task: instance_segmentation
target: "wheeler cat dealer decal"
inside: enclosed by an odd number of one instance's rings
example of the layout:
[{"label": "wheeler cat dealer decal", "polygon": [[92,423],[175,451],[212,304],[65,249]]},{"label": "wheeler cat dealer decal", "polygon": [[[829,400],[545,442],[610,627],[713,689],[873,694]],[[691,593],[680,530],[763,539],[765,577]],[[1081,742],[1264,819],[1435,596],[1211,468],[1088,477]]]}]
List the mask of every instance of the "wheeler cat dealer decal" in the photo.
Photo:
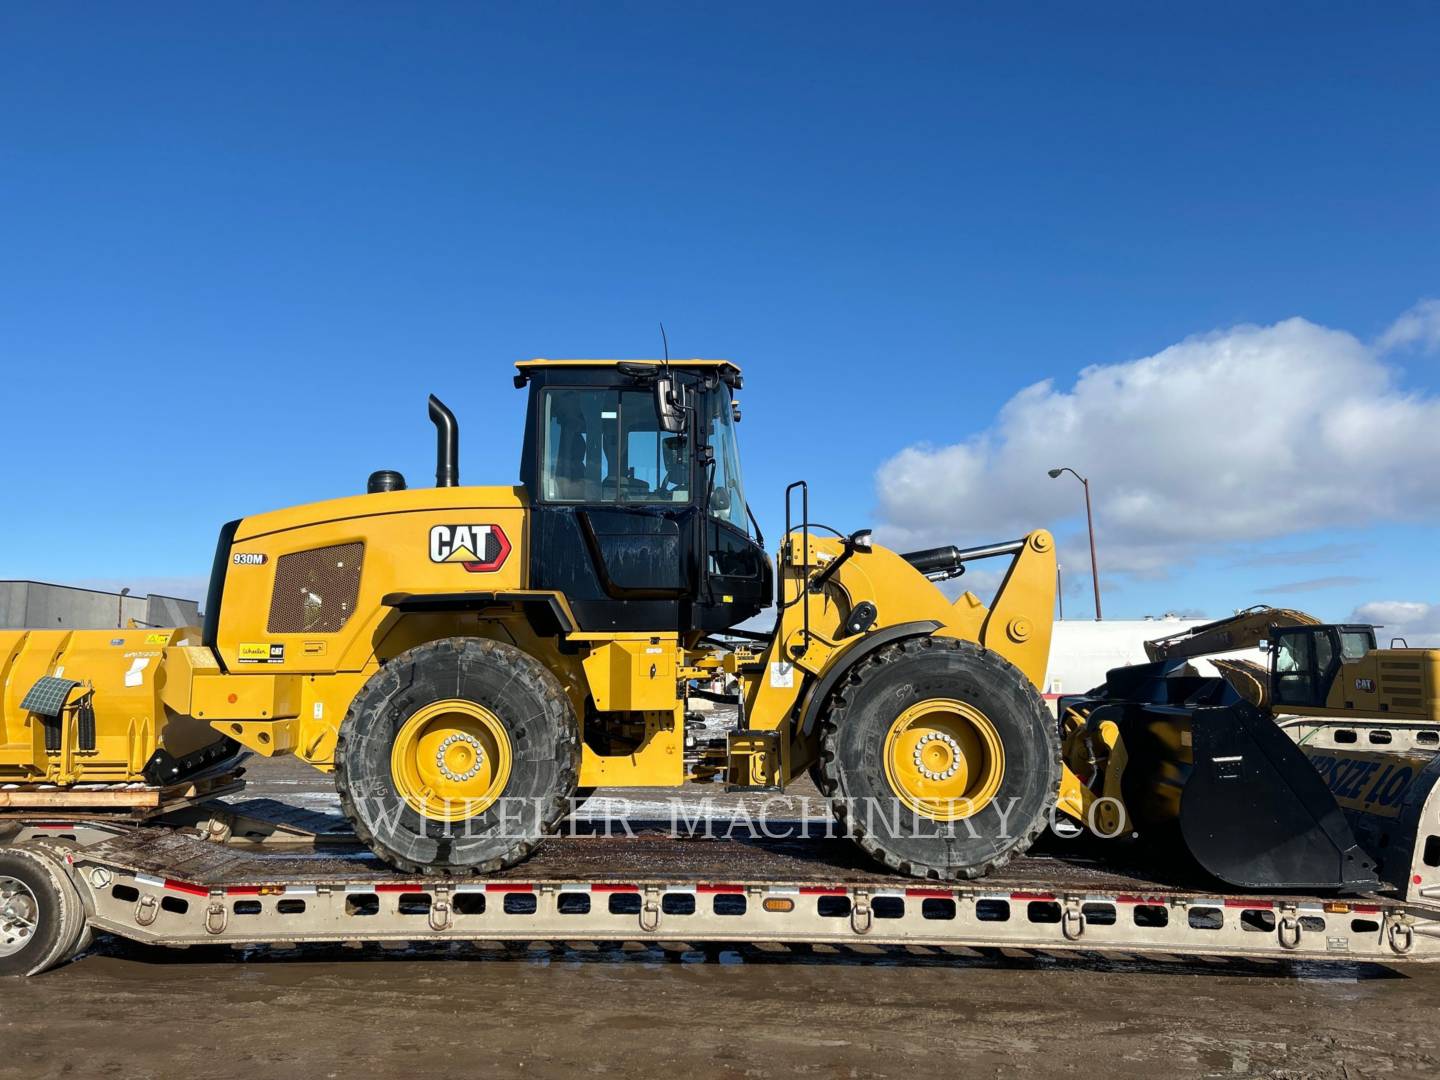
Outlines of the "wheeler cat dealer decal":
[{"label": "wheeler cat dealer decal", "polygon": [[285,659],[285,645],[281,643],[240,643],[237,658],[242,663],[283,663]]},{"label": "wheeler cat dealer decal", "polygon": [[429,534],[429,558],[436,563],[459,563],[466,571],[474,573],[494,572],[503,566],[511,550],[511,544],[501,526],[489,524],[471,525],[437,525],[432,527]]}]

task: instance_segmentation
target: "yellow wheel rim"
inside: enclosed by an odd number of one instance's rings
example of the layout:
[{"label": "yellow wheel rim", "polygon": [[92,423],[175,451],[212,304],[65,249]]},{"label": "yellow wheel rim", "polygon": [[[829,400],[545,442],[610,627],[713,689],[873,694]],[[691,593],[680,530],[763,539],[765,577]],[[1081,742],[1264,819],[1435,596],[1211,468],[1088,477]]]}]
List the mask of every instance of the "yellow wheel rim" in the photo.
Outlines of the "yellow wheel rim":
[{"label": "yellow wheel rim", "polygon": [[508,732],[496,716],[482,706],[468,700],[452,699],[428,704],[408,718],[396,734],[391,753],[391,773],[397,792],[411,808],[428,819],[451,822],[472,818],[492,805],[504,790],[512,771],[512,753]]},{"label": "yellow wheel rim", "polygon": [[913,812],[933,820],[952,821],[976,815],[996,796],[1005,774],[1004,748],[998,729],[984,713],[968,703],[947,699],[927,699],[906,709],[891,725],[885,740],[883,754],[886,777],[895,796]]}]

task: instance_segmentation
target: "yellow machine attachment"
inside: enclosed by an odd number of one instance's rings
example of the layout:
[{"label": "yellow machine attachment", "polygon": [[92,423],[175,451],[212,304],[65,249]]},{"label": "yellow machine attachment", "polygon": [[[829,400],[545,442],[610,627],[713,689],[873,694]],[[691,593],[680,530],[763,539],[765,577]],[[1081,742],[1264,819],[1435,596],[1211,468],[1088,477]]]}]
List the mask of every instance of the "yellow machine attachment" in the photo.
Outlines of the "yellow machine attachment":
[{"label": "yellow machine attachment", "polygon": [[[199,642],[199,629],[57,630],[0,631],[0,783],[59,785],[142,782],[162,786],[233,756],[240,747],[188,713],[185,702],[166,693],[172,685],[188,688],[190,679],[188,642]],[[206,650],[196,650],[210,662]]]},{"label": "yellow machine attachment", "polygon": [[[10,776],[65,784],[93,776],[132,778],[240,744],[262,755],[293,754],[334,775],[342,807],[360,837],[391,864],[415,872],[487,872],[521,860],[587,790],[602,785],[669,787],[716,776],[739,788],[776,790],[809,772],[859,843],[891,868],[940,879],[981,875],[1030,844],[1059,798],[1080,800],[1080,782],[1061,766],[1056,730],[1037,690],[1048,660],[1055,577],[1054,543],[1044,530],[992,547],[897,553],[871,543],[867,532],[836,536],[808,520],[806,486],[792,485],[778,564],[771,563],[743,493],[735,433],[741,375],[728,361],[523,361],[514,381],[530,395],[518,486],[460,487],[456,418],[432,397],[437,436],[437,487],[411,490],[394,471],[373,473],[364,494],[246,517],[222,528],[202,630],[12,638],[4,717]],[[690,697],[719,676],[737,682],[735,727],[709,746],[688,726]],[[989,605],[969,591],[952,600],[935,584],[986,558],[1009,559],[1009,569]],[[46,724],[21,701],[41,676],[74,679],[58,711],[59,754],[45,749]],[[738,649],[716,641],[779,600],[775,630]],[[87,710],[94,711],[95,749],[85,740]],[[797,491],[802,513],[787,520]]]}]

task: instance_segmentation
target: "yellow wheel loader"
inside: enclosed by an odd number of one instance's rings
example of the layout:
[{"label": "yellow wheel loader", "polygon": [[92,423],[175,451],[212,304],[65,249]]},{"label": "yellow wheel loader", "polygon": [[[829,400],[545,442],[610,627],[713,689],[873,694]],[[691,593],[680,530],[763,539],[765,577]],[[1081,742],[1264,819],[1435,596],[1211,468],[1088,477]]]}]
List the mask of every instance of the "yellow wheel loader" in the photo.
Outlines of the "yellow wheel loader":
[{"label": "yellow wheel loader", "polygon": [[[787,526],[773,567],[743,491],[736,438],[741,371],[726,361],[535,360],[519,363],[514,383],[529,394],[518,485],[460,487],[457,422],[436,398],[429,403],[438,438],[436,487],[413,489],[393,470],[373,473],[364,494],[246,517],[221,529],[201,630],[0,633],[0,782],[18,791],[56,784],[81,807],[97,782],[138,781],[161,787],[218,767],[240,746],[262,755],[292,754],[334,775],[344,812],[361,838],[386,862],[409,873],[491,873],[523,859],[561,820],[575,792],[610,784],[675,789],[688,781],[723,780],[730,788],[777,792],[809,770],[852,837],[889,868],[945,880],[983,875],[1030,845],[1066,789],[1073,812],[1080,784],[1060,763],[1058,735],[1037,691],[1047,664],[1056,573],[1052,538],[1044,531],[985,548],[897,553],[810,521],[804,484],[787,489]],[[686,737],[690,688],[723,675],[739,681],[737,724],[714,746]],[[989,606],[968,591],[952,602],[935,584],[981,558],[1009,559],[1008,571]],[[775,604],[774,630],[750,635],[738,627]]]}]

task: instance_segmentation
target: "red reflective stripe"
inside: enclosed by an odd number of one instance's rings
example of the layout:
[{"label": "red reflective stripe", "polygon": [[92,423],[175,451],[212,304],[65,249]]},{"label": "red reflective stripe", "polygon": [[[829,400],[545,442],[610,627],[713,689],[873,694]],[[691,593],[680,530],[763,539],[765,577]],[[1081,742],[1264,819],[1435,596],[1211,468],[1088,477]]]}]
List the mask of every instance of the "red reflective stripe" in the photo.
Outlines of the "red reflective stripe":
[{"label": "red reflective stripe", "polygon": [[[921,898],[943,898],[948,899],[952,897],[952,893],[947,890],[943,890],[919,888],[907,888],[905,891],[907,896]],[[1047,897],[1044,899],[1051,899],[1053,898]]]},{"label": "red reflective stripe", "polygon": [[1223,904],[1227,908],[1235,908],[1265,910],[1271,910],[1273,907],[1273,903],[1247,899],[1226,899]]},{"label": "red reflective stripe", "polygon": [[197,896],[208,896],[210,892],[208,888],[169,879],[164,880],[164,887],[173,891],[184,893]]},{"label": "red reflective stripe", "polygon": [[484,886],[487,892],[503,893],[516,892],[529,893],[534,891],[534,886],[528,883],[522,884],[516,884],[504,882],[497,883],[488,883]]},{"label": "red reflective stripe", "polygon": [[1352,911],[1358,914],[1378,914],[1382,909],[1377,905],[1353,905]]},{"label": "red reflective stripe", "polygon": [[801,886],[799,892],[803,895],[840,896],[848,895],[848,890],[844,888],[840,888],[821,886]]},{"label": "red reflective stripe", "polygon": [[245,886],[232,886],[225,889],[226,895],[259,895],[265,887],[254,885],[247,885]]},{"label": "red reflective stripe", "polygon": [[374,887],[376,892],[391,893],[414,892],[421,892],[425,891],[425,886],[417,883],[377,883]]},{"label": "red reflective stripe", "polygon": [[640,889],[637,885],[629,884],[619,884],[611,883],[607,884],[597,883],[590,886],[591,893],[639,893]]},{"label": "red reflective stripe", "polygon": [[699,884],[696,890],[701,893],[722,894],[743,894],[745,890],[743,886],[732,884]]},{"label": "red reflective stripe", "polygon": [[1011,899],[1017,901],[1053,901],[1057,898],[1052,894],[1044,893],[1014,892],[1011,895]]}]

